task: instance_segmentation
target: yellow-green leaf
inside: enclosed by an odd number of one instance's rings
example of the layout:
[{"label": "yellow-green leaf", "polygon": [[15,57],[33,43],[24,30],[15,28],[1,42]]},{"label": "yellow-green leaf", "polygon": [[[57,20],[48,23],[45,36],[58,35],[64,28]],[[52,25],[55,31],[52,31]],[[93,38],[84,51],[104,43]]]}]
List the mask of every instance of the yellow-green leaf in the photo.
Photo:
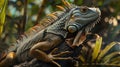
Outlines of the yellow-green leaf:
[{"label": "yellow-green leaf", "polygon": [[[0,26],[0,31],[1,32],[2,32],[3,28],[3,26]],[[0,35],[1,35],[1,33],[0,32]]]},{"label": "yellow-green leaf", "polygon": [[101,49],[102,41],[102,37],[101,37],[97,39],[95,46],[93,50],[92,57],[92,62],[94,62],[94,61],[98,56],[99,53]]},{"label": "yellow-green leaf", "polygon": [[6,0],[0,0],[0,8],[4,5],[4,1]]},{"label": "yellow-green leaf", "polygon": [[78,58],[83,62],[85,62],[85,59],[81,54]]},{"label": "yellow-green leaf", "polygon": [[120,59],[118,60],[117,60],[113,62],[111,63],[113,64],[117,64],[115,65],[119,64],[120,66]]},{"label": "yellow-green leaf", "polygon": [[120,63],[120,56],[114,58],[113,57],[110,61],[111,64]]},{"label": "yellow-green leaf", "polygon": [[119,55],[120,57],[120,52],[115,52],[111,53],[103,58],[102,59],[103,63],[107,63],[111,60],[110,59],[117,55]]},{"label": "yellow-green leaf", "polygon": [[6,10],[7,2],[8,0],[1,0],[2,3],[4,1],[4,3],[1,8],[0,15],[0,35],[1,35],[5,21]]},{"label": "yellow-green leaf", "polygon": [[115,42],[113,42],[111,43],[104,48],[100,53],[98,57],[97,61],[101,61],[100,60],[112,47],[117,43]]}]

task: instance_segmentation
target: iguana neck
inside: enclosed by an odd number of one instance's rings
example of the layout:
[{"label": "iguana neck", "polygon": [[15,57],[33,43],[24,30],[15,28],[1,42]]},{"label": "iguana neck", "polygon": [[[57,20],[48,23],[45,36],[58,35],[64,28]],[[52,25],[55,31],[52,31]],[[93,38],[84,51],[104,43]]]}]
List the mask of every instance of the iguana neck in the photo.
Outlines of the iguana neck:
[{"label": "iguana neck", "polygon": [[63,38],[67,38],[66,37],[68,33],[66,29],[64,28],[67,26],[68,22],[69,21],[72,14],[72,12],[77,8],[72,8],[69,12],[65,12],[67,13],[62,17],[61,18],[61,19],[57,21],[52,25],[47,28],[47,32],[51,33],[62,36]]}]

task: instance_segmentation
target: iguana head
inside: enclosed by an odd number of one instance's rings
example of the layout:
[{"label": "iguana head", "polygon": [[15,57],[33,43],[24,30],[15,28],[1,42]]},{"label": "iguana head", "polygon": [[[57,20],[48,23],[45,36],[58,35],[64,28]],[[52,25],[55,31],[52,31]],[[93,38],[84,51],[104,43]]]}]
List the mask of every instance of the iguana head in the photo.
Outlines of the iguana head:
[{"label": "iguana head", "polygon": [[95,7],[91,8],[84,6],[82,6],[78,7],[78,5],[74,11],[73,10],[70,20],[66,23],[68,23],[67,26],[68,24],[67,29],[68,31],[72,33],[76,32],[76,31],[84,29],[86,31],[84,32],[90,31],[99,20],[100,18],[101,13],[99,9],[100,8],[93,8]]},{"label": "iguana head", "polygon": [[[98,23],[100,19],[101,11],[100,12],[99,8],[92,7],[80,6],[73,5],[68,3],[67,1],[63,0],[62,0],[67,9],[66,12],[70,13],[70,16],[68,17],[70,17],[68,21],[66,21],[65,28],[67,30],[69,30],[67,31],[71,33],[78,32],[73,42],[73,46],[78,46],[86,39],[86,35],[95,25],[96,24]],[[62,9],[64,10],[65,9],[61,8]]]},{"label": "iguana head", "polygon": [[58,6],[58,8],[59,8],[65,12],[67,16],[68,13],[69,17],[68,15],[69,19],[65,22],[66,24],[65,25],[65,29],[69,31],[67,32],[73,33],[79,30],[80,30],[84,29],[86,32],[90,30],[92,29],[90,28],[93,28],[95,24],[99,21],[101,13],[101,10],[100,12],[99,8],[92,7],[82,6],[77,6],[73,4],[71,4],[65,0],[62,0],[62,1],[65,6],[66,7]]},{"label": "iguana head", "polygon": [[86,35],[95,25],[96,24],[99,22],[101,13],[99,9],[97,8],[91,8],[83,6],[79,7],[77,7],[76,10],[74,10],[68,23],[69,23],[67,27],[67,30],[71,33],[73,33],[77,31],[78,32],[73,42],[73,46],[78,46],[83,43],[83,41],[86,39]]}]

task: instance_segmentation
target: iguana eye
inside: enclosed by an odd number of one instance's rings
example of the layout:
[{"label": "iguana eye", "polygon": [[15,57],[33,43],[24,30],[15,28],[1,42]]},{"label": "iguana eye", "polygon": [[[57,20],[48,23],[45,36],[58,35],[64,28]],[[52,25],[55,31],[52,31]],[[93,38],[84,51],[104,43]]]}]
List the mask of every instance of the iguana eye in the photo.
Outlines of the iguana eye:
[{"label": "iguana eye", "polygon": [[88,8],[86,7],[81,7],[80,10],[82,13],[86,13],[88,10]]}]

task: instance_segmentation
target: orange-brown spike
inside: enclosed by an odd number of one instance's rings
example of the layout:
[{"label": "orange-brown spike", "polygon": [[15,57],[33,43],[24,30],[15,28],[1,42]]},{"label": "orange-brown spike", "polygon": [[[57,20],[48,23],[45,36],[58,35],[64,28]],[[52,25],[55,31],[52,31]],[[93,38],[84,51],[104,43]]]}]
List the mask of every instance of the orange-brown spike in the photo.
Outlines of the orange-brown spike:
[{"label": "orange-brown spike", "polygon": [[33,29],[37,31],[37,29],[40,27],[36,25],[36,26],[33,27]]},{"label": "orange-brown spike", "polygon": [[66,5],[70,8],[71,8],[71,4],[67,1],[66,0]]},{"label": "orange-brown spike", "polygon": [[51,18],[57,19],[57,17],[56,16],[52,14],[48,14],[48,16],[53,17]]},{"label": "orange-brown spike", "polygon": [[65,8],[61,6],[59,6],[57,5],[56,7],[63,11],[65,11]]},{"label": "orange-brown spike", "polygon": [[46,22],[51,22],[51,19],[47,19]]},{"label": "orange-brown spike", "polygon": [[66,7],[71,8],[71,4],[65,0],[62,0],[63,3]]},{"label": "orange-brown spike", "polygon": [[64,0],[62,0],[63,3],[66,7],[66,1]]},{"label": "orange-brown spike", "polygon": [[29,29],[31,30],[30,32],[31,34],[31,31],[37,32],[36,31],[33,27]]},{"label": "orange-brown spike", "polygon": [[44,26],[44,23],[40,23],[41,26]]}]

